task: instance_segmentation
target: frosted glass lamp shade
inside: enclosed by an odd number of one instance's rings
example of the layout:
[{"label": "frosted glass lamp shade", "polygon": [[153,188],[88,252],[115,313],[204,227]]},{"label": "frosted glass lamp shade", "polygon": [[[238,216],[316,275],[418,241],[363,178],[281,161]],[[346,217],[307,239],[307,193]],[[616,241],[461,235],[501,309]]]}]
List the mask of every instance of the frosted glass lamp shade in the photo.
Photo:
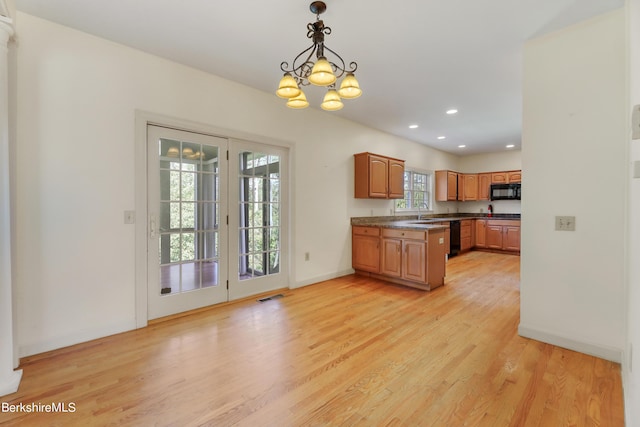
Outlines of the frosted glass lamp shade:
[{"label": "frosted glass lamp shade", "polygon": [[311,74],[308,77],[309,82],[315,85],[320,86],[327,86],[333,84],[336,80],[336,76],[334,75],[332,67],[325,57],[320,57],[313,66]]},{"label": "frosted glass lamp shade", "polygon": [[347,73],[346,77],[342,81],[338,93],[342,98],[349,99],[357,98],[362,94],[362,90],[360,89],[359,84],[353,73]]},{"label": "frosted glass lamp shade", "polygon": [[309,104],[304,93],[301,90],[299,95],[293,98],[291,98],[286,102],[287,107],[295,109],[302,109],[308,107]]},{"label": "frosted glass lamp shade", "polygon": [[321,108],[327,111],[335,111],[339,110],[343,108],[343,104],[338,94],[335,89],[330,89],[325,96],[321,105]]},{"label": "frosted glass lamp shade", "polygon": [[291,75],[290,73],[285,73],[280,81],[279,86],[276,92],[277,96],[287,99],[293,98],[299,95],[301,92],[295,79]]}]

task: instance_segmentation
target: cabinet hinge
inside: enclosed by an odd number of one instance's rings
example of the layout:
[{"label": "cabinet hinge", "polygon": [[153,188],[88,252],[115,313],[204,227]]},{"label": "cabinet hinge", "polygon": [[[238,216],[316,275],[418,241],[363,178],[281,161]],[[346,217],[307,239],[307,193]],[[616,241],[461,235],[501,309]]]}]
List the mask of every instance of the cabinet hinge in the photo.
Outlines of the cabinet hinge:
[{"label": "cabinet hinge", "polygon": [[228,291],[229,287],[229,282],[230,281],[226,280],[226,288]]},{"label": "cabinet hinge", "polygon": [[226,219],[226,223],[228,226],[229,222],[229,217],[227,214]]},{"label": "cabinet hinge", "polygon": [[229,160],[229,152],[227,149],[226,154],[226,160]]}]

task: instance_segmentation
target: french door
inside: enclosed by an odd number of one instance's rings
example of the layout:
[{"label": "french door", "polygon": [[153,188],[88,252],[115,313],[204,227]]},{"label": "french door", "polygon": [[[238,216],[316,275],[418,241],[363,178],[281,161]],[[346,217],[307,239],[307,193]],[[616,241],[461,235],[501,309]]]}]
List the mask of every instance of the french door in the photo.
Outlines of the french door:
[{"label": "french door", "polygon": [[232,259],[229,291],[231,300],[276,289],[288,287],[288,199],[288,150],[278,147],[243,141],[232,140],[230,148],[230,179],[236,182],[230,186],[230,229],[234,235],[230,237],[230,254],[234,254]]},{"label": "french door", "polygon": [[228,264],[227,245],[227,157],[228,139],[148,125],[148,153],[147,157],[149,233],[148,246],[148,318],[152,319],[217,303],[227,301],[227,268]]},{"label": "french door", "polygon": [[278,147],[147,125],[147,203],[148,217],[147,262],[147,296],[148,320],[281,288],[288,287],[288,223],[287,192],[288,150]]}]

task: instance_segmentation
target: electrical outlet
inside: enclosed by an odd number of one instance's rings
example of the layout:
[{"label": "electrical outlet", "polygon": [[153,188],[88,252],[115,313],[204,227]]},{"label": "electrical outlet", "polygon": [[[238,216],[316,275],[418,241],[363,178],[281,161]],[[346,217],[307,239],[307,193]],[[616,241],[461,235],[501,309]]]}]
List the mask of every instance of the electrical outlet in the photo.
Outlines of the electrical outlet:
[{"label": "electrical outlet", "polygon": [[575,231],[575,216],[555,216],[555,231]]},{"label": "electrical outlet", "polygon": [[305,253],[304,257],[305,261],[309,261],[310,259],[310,254],[309,252],[305,252]]}]

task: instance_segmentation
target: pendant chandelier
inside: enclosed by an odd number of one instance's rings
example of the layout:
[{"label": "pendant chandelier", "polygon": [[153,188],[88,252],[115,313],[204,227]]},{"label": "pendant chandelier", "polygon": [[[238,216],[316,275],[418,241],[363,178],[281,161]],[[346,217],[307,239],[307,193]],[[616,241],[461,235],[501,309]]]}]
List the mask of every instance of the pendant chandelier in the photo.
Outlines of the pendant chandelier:
[{"label": "pendant chandelier", "polygon": [[[286,61],[281,63],[281,69],[284,73],[276,93],[279,97],[287,99],[286,106],[296,109],[306,108],[309,104],[304,93],[300,87],[311,84],[329,88],[321,105],[322,110],[335,111],[343,107],[342,99],[351,99],[359,97],[362,92],[354,74],[357,68],[357,62],[350,62],[348,70],[342,57],[324,44],[324,36],[331,34],[331,28],[324,25],[323,21],[319,19],[321,14],[326,11],[326,4],[321,1],[315,1],[310,4],[310,11],[316,15],[316,22],[307,24],[308,32],[306,36],[314,41],[311,46],[296,56],[291,66]],[[336,81],[344,75],[338,90],[336,90]],[[315,55],[315,63],[312,59]],[[331,54],[328,58],[327,53]]]}]

